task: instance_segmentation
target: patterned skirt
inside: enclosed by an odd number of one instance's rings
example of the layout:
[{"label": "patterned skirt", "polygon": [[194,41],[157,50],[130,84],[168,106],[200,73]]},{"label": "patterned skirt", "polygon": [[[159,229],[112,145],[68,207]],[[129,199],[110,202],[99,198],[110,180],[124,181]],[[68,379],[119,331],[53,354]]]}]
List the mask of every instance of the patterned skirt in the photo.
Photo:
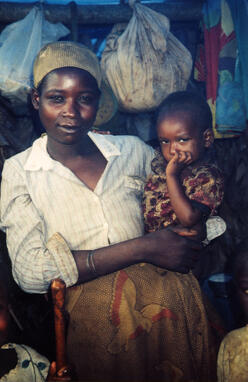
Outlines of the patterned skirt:
[{"label": "patterned skirt", "polygon": [[125,269],[75,287],[68,288],[66,306],[70,316],[67,343],[69,361],[75,366],[79,381],[116,382],[126,381],[131,382],[172,382],[176,381],[199,382],[216,382],[216,363],[218,347],[222,336],[217,335],[216,327],[221,333],[221,325],[213,310],[211,317],[211,325],[207,306],[203,301],[202,293],[197,280],[191,273],[184,275],[163,270],[149,264],[138,264]]}]

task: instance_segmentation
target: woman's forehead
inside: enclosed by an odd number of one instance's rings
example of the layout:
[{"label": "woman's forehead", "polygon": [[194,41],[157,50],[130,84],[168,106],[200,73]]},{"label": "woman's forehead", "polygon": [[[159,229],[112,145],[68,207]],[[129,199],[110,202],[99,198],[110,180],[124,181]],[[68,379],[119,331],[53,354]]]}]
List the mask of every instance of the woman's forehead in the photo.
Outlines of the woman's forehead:
[{"label": "woman's forehead", "polygon": [[47,74],[44,80],[42,88],[44,89],[45,88],[56,85],[57,86],[65,86],[66,82],[71,84],[75,83],[78,85],[80,84],[87,87],[92,88],[95,90],[98,89],[98,86],[95,78],[88,72],[82,69],[71,67],[65,67],[57,69],[56,69]]}]

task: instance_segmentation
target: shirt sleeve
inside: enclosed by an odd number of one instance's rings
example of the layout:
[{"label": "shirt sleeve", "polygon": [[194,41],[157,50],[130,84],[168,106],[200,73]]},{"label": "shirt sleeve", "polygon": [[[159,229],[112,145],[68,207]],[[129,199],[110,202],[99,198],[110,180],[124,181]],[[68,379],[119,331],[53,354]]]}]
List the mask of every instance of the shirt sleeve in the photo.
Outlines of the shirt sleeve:
[{"label": "shirt sleeve", "polygon": [[223,198],[224,192],[224,185],[223,178],[220,172],[217,167],[211,166],[202,166],[197,169],[193,170],[191,175],[185,178],[183,182],[183,186],[185,187],[185,191],[190,200],[194,201],[197,207],[197,204],[201,204],[208,207],[211,215],[215,213],[217,208],[221,203]]},{"label": "shirt sleeve", "polygon": [[142,142],[142,149],[145,166],[144,164],[145,174],[146,179],[150,174],[154,173],[153,172],[151,165],[153,159],[154,159],[156,151],[155,152],[154,148],[149,145]]},{"label": "shirt sleeve", "polygon": [[68,287],[75,284],[78,278],[78,271],[73,257],[67,244],[63,238],[59,233],[54,234],[46,244],[44,239],[45,223],[43,219],[39,214],[32,201],[25,183],[24,173],[11,162],[6,160],[2,175],[0,211],[1,221],[1,229],[6,232],[8,252],[12,263],[12,270],[13,276],[18,285],[25,291],[31,293],[45,293],[49,287],[51,282],[55,278],[62,278]]}]

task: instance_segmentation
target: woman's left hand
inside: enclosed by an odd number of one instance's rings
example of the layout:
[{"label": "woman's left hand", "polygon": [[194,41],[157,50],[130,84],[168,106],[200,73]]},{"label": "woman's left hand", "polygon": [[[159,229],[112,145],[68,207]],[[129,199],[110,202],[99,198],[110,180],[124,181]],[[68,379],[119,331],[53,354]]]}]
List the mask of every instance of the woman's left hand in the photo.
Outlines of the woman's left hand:
[{"label": "woman's left hand", "polygon": [[173,224],[166,228],[170,229],[177,234],[181,236],[189,238],[190,239],[203,241],[206,237],[206,225],[204,220],[204,222],[202,221],[203,222],[198,222],[194,227],[188,228],[181,225],[180,224],[174,225]]}]

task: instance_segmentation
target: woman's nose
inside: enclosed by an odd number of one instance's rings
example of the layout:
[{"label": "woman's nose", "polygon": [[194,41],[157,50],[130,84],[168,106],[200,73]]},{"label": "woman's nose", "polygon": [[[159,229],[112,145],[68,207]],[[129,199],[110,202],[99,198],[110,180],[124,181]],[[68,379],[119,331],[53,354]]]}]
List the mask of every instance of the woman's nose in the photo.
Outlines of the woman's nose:
[{"label": "woman's nose", "polygon": [[74,117],[78,112],[78,110],[76,102],[73,100],[69,100],[65,103],[63,113],[64,116]]}]

